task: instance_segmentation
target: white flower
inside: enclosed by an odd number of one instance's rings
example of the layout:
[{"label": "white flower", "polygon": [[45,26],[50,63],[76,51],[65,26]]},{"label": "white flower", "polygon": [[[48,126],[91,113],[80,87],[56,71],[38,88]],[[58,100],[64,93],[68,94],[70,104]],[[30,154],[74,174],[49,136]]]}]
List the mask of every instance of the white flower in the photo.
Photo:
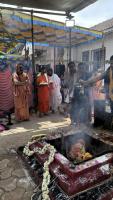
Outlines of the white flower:
[{"label": "white flower", "polygon": [[52,163],[54,159],[55,153],[56,151],[52,145],[48,144],[46,144],[43,148],[43,149],[37,147],[32,150],[29,149],[29,146],[34,143],[34,141],[32,142],[28,142],[28,143],[25,147],[23,151],[24,154],[28,156],[30,156],[34,154],[35,153],[43,154],[47,152],[45,151],[49,150],[50,153],[49,154],[48,160],[44,163],[43,181],[42,184],[42,199],[45,200],[50,200],[49,195],[49,191],[48,186],[50,182],[50,178],[49,167],[50,163]]}]

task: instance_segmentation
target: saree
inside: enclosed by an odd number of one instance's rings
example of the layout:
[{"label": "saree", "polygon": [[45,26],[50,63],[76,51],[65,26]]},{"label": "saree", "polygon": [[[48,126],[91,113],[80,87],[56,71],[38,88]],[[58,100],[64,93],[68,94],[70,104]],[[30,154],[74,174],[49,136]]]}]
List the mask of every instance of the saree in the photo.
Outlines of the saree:
[{"label": "saree", "polygon": [[[19,76],[15,73],[14,73],[12,78],[13,82],[14,93],[14,97],[15,113],[15,117],[17,121],[22,121],[29,120],[29,99],[28,99],[30,91],[29,88],[29,79],[27,74],[25,73],[23,73],[23,74]],[[19,83],[24,82],[26,81],[26,83],[22,85],[19,85]]]}]

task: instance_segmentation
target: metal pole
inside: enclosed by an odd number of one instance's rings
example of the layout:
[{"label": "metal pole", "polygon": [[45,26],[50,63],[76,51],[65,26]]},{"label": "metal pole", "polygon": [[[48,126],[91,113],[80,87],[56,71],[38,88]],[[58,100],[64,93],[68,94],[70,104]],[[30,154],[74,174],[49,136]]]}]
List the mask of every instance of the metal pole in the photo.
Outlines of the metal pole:
[{"label": "metal pole", "polygon": [[25,42],[25,60],[26,58],[26,49],[27,51],[26,44],[26,39]]},{"label": "metal pole", "polygon": [[34,52],[34,29],[33,25],[34,27],[33,20],[33,9],[31,12],[31,28],[32,42],[32,64],[34,75],[36,72],[35,65]]},{"label": "metal pole", "polygon": [[56,69],[55,70],[56,58],[56,47],[54,45],[54,73]]},{"label": "metal pole", "polygon": [[[66,16],[66,13],[61,13],[53,12],[45,11],[33,10],[33,14],[34,13],[43,14],[52,15],[65,16]],[[14,11],[25,12],[31,13],[32,11],[32,10],[25,9],[21,8],[14,8],[8,7],[0,6],[0,9],[10,10]]]},{"label": "metal pole", "polygon": [[71,26],[69,29],[69,62],[71,62]]},{"label": "metal pole", "polygon": [[33,9],[31,12],[31,28],[32,42],[32,63],[33,75],[33,79],[34,93],[34,98],[33,103],[34,101],[34,107],[36,113],[37,111],[37,93],[36,78],[36,69],[35,65],[34,50],[34,29],[33,25],[34,27],[33,20]]},{"label": "metal pole", "polygon": [[105,70],[105,52],[104,39],[105,36],[103,32],[102,43],[102,69]]}]

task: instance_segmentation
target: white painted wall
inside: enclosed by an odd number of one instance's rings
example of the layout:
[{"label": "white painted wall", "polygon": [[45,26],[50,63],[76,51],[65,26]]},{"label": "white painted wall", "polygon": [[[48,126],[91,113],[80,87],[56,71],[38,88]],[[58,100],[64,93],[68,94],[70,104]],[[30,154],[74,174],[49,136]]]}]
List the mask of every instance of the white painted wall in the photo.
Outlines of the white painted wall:
[{"label": "white painted wall", "polygon": [[[84,44],[82,44],[75,48],[73,48],[72,58],[76,63],[76,61],[81,62],[82,60],[82,52],[86,51],[90,51],[91,52],[93,50],[97,49],[102,48],[102,40],[98,40],[96,41],[95,41],[91,43],[91,42]],[[113,56],[113,33],[109,33],[111,34],[106,35],[104,39],[104,45],[106,49],[105,60],[109,60],[111,56],[112,54]],[[90,55],[90,62],[91,60],[91,53]],[[106,66],[107,68],[107,65]]]},{"label": "white painted wall", "polygon": [[[54,67],[54,47],[48,47],[36,46],[36,48],[41,50],[41,49],[45,50],[44,55],[43,53],[42,57],[38,58],[35,57],[35,64],[43,65],[50,64],[53,69]],[[60,59],[58,55],[59,55],[59,52],[57,51],[60,51],[59,48],[56,47],[55,50],[55,64],[59,64],[60,61],[62,61],[62,62],[66,67],[69,59],[69,53],[67,48],[64,48],[64,54],[62,59]],[[26,47],[27,49],[29,46],[29,53],[31,56],[32,52],[32,46],[29,42]],[[23,48],[22,55],[26,54],[25,53],[25,52]]]},{"label": "white painted wall", "polygon": [[[90,51],[90,62],[91,60],[91,51],[99,48],[102,48],[102,40],[98,40],[96,41],[91,43],[91,42],[84,44],[82,44],[77,47],[72,48],[71,52],[72,56],[71,58],[73,59],[70,59],[76,63],[77,62],[81,62],[82,60],[82,52],[86,51]],[[104,40],[104,45],[106,49],[106,53],[105,58],[107,60],[109,60],[111,55],[113,55],[113,33],[111,33],[107,35],[106,36]],[[41,48],[47,49],[47,53],[44,59],[39,62],[39,64],[48,64],[50,63],[52,68],[53,66],[54,68],[54,49],[53,47],[49,48],[51,47],[37,47],[43,49]],[[69,49],[65,48],[64,53],[63,59],[63,63],[64,63],[66,67],[69,59]],[[56,47],[56,54],[55,63],[58,64],[59,62],[57,55],[57,51],[58,51]],[[32,53],[32,49],[31,45],[29,46],[30,54]],[[24,52],[21,53],[24,54]],[[38,63],[38,61],[35,62]],[[107,64],[106,67],[108,66]]]}]

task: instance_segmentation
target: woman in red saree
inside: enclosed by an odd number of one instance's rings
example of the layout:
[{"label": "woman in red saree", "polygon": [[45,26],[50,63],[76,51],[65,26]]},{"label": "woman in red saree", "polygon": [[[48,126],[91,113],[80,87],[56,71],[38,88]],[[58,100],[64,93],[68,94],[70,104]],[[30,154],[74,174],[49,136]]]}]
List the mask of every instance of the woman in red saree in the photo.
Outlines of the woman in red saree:
[{"label": "woman in red saree", "polygon": [[48,78],[46,72],[46,68],[44,67],[41,68],[41,73],[37,76],[37,80],[38,92],[38,105],[39,115],[41,118],[44,113],[45,115],[48,114],[49,108],[49,87]]},{"label": "woman in red saree", "polygon": [[29,90],[29,79],[27,74],[23,72],[23,69],[22,64],[18,64],[16,68],[16,72],[14,73],[12,78],[13,82],[14,90],[14,96],[15,112],[15,117],[17,121],[24,121],[29,120],[29,104],[28,99],[30,91]]}]

